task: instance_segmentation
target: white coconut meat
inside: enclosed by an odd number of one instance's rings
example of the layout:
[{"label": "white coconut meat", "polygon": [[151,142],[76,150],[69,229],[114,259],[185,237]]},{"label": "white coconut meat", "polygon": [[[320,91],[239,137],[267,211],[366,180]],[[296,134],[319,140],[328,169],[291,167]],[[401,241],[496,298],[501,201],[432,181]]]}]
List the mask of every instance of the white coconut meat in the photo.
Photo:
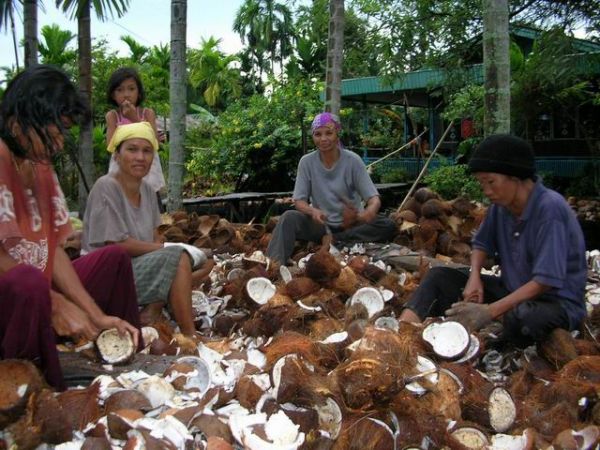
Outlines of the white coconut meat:
[{"label": "white coconut meat", "polygon": [[250,298],[255,302],[262,305],[265,304],[272,298],[276,291],[275,285],[268,279],[264,277],[257,277],[249,280],[246,285],[246,290]]},{"label": "white coconut meat", "polygon": [[389,302],[394,296],[395,295],[393,291],[388,289],[382,288],[384,287],[379,287],[379,289],[385,302]]},{"label": "white coconut meat", "polygon": [[381,293],[378,289],[371,287],[364,287],[357,290],[351,298],[349,304],[352,305],[360,303],[366,308],[369,318],[373,317],[374,315],[383,310],[384,306],[384,301],[383,297]]},{"label": "white coconut meat", "polygon": [[533,448],[533,439],[526,429],[522,435],[518,435],[496,434],[492,436],[490,445],[486,449],[493,450],[528,450]]},{"label": "white coconut meat", "polygon": [[374,325],[376,328],[383,329],[389,329],[393,331],[398,332],[400,326],[399,322],[396,318],[387,316],[382,316],[375,320]]},{"label": "white coconut meat", "polygon": [[451,433],[452,437],[458,441],[461,445],[469,449],[476,450],[483,450],[488,448],[489,442],[488,436],[480,430],[476,428],[472,427],[460,427],[455,430]]},{"label": "white coconut meat", "polygon": [[446,322],[433,323],[424,328],[422,334],[422,338],[431,345],[432,349],[439,357],[447,359],[454,359],[459,357],[467,351],[470,343],[470,337],[465,327],[461,324],[454,321],[444,321]]},{"label": "white coconut meat", "polygon": [[[434,384],[438,382],[439,376],[437,372],[438,368],[436,364],[429,358],[418,355],[417,358],[417,363],[416,367],[417,375],[422,374],[428,374],[424,376],[427,381]],[[405,386],[406,389],[418,395],[423,395],[428,391],[417,381],[413,381]]]},{"label": "white coconut meat", "polygon": [[325,339],[318,342],[325,344],[330,344],[341,343],[347,340],[348,338],[348,333],[345,331],[341,331],[343,332],[334,333],[330,335]]},{"label": "white coconut meat", "polygon": [[517,414],[516,406],[509,392],[505,389],[501,387],[497,387],[493,389],[488,398],[488,410],[490,425],[496,432],[501,433],[509,429],[513,424],[516,418]]},{"label": "white coconut meat", "polygon": [[343,416],[341,409],[337,402],[328,396],[324,404],[315,406],[315,410],[317,411],[319,422],[319,428],[328,434],[330,438],[334,440],[338,437],[341,430]]},{"label": "white coconut meat", "polygon": [[151,404],[152,408],[156,408],[165,404],[173,398],[176,392],[173,386],[163,378],[156,375],[152,375],[138,383],[135,387],[136,390],[145,395]]},{"label": "white coconut meat", "polygon": [[184,356],[177,359],[174,363],[181,364],[188,364],[195,368],[193,371],[187,373],[179,374],[179,376],[184,376],[187,380],[184,386],[184,390],[194,389],[198,389],[198,390],[202,396],[208,389],[211,383],[211,376],[209,366],[202,358],[194,356]]},{"label": "white coconut meat", "polygon": [[469,345],[466,351],[455,363],[461,363],[469,361],[475,358],[479,354],[480,348],[480,342],[478,338],[473,334],[470,335]]},{"label": "white coconut meat", "polygon": [[96,339],[95,343],[99,354],[103,361],[109,364],[124,364],[131,360],[135,354],[136,348],[131,335],[127,332],[122,334],[115,328],[101,331]]},{"label": "white coconut meat", "polygon": [[286,266],[282,265],[281,265],[279,269],[280,276],[282,280],[285,284],[289,283],[292,279],[293,277],[290,271]]}]

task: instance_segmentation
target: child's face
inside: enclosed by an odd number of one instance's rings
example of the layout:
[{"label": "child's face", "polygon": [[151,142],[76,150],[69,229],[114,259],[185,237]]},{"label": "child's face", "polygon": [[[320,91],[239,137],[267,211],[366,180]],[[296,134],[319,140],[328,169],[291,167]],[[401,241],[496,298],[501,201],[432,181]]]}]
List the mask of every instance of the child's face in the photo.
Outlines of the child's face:
[{"label": "child's face", "polygon": [[122,106],[126,102],[131,104],[137,106],[139,93],[136,81],[132,78],[128,78],[121,83],[113,92],[112,97],[119,106]]}]

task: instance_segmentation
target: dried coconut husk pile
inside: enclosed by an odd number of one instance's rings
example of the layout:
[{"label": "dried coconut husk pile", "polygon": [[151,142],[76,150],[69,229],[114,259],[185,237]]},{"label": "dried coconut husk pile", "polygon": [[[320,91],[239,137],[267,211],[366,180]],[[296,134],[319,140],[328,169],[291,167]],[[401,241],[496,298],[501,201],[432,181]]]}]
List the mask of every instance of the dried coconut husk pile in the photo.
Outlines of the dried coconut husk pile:
[{"label": "dried coconut husk pile", "polygon": [[567,200],[575,212],[579,220],[584,221],[596,222],[600,221],[600,200],[596,199],[584,199],[573,197],[568,197]]},{"label": "dried coconut husk pile", "polygon": [[[92,448],[198,448],[297,449],[488,448],[497,449],[594,448],[600,436],[600,351],[596,342],[600,331],[599,286],[590,284],[587,295],[591,316],[578,339],[559,329],[542,346],[502,352],[487,347],[488,331],[470,335],[460,324],[437,320],[421,326],[399,323],[396,319],[406,298],[418,283],[420,274],[397,272],[363,255],[332,255],[323,248],[290,269],[278,267],[260,253],[217,255],[210,283],[194,294],[197,323],[204,336],[199,342],[176,334],[171,321],[163,320],[144,330],[147,352],[154,354],[186,354],[163,373],[151,374],[137,371],[99,377],[89,386],[57,394],[48,390],[31,364],[11,361],[0,362],[0,415],[3,425],[2,440],[8,446],[15,442],[20,448],[34,448],[41,442],[53,444],[70,441]],[[87,356],[98,358],[91,348]]]},{"label": "dried coconut husk pile", "polygon": [[430,257],[442,256],[458,263],[469,264],[470,242],[473,234],[485,216],[486,208],[461,196],[451,201],[444,201],[434,192],[425,187],[416,190],[413,196],[408,199],[402,207],[390,215],[398,225],[399,233],[394,242],[408,247]]}]

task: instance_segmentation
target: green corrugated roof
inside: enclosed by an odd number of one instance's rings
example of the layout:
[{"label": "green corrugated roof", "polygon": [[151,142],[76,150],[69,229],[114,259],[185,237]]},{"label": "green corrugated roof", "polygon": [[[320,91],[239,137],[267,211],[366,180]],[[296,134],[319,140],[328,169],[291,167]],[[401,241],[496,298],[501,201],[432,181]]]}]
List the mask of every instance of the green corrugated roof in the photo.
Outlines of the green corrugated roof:
[{"label": "green corrugated roof", "polygon": [[[446,71],[442,69],[426,69],[418,71],[410,72],[401,75],[393,84],[387,83],[383,77],[369,77],[342,80],[342,97],[370,94],[422,90],[429,90],[436,87],[442,86],[446,77]],[[474,82],[483,82],[483,69],[481,64],[477,64],[467,69]]]},{"label": "green corrugated roof", "polygon": [[[527,39],[534,41],[539,38],[542,33],[541,31],[531,28],[519,26],[510,26],[510,33]],[[580,52],[596,52],[600,51],[600,44],[587,40],[576,38],[572,38],[573,46],[574,49]]]}]

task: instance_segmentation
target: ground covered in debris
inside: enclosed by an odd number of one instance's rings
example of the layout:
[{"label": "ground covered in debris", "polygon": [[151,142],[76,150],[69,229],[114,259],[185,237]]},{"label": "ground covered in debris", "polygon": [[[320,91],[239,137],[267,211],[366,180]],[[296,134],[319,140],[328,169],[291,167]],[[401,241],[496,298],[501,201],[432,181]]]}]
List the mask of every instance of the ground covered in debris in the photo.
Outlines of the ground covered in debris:
[{"label": "ground covered in debris", "polygon": [[218,217],[179,213],[166,217],[161,230],[167,240],[182,241],[213,249],[216,263],[208,282],[194,290],[194,307],[200,336],[195,340],[179,335],[167,315],[151,322],[144,330],[146,349],[124,365],[109,365],[99,360],[92,343],[63,344],[61,359],[71,390],[57,394],[47,389],[34,366],[21,361],[0,361],[0,448],[50,446],[63,449],[78,448],[319,449],[584,449],[597,447],[600,436],[600,345],[600,251],[589,251],[589,276],[586,297],[589,315],[582,329],[572,334],[558,329],[545,344],[520,350],[499,343],[497,323],[477,333],[470,333],[457,323],[438,320],[419,326],[401,323],[395,318],[430,266],[468,264],[469,238],[486,213],[484,208],[461,198],[447,203],[418,191],[403,210],[391,214],[399,226],[395,243],[328,247],[313,245],[297,247],[292,267],[280,267],[263,256],[276,220],[263,224],[232,224]]}]

